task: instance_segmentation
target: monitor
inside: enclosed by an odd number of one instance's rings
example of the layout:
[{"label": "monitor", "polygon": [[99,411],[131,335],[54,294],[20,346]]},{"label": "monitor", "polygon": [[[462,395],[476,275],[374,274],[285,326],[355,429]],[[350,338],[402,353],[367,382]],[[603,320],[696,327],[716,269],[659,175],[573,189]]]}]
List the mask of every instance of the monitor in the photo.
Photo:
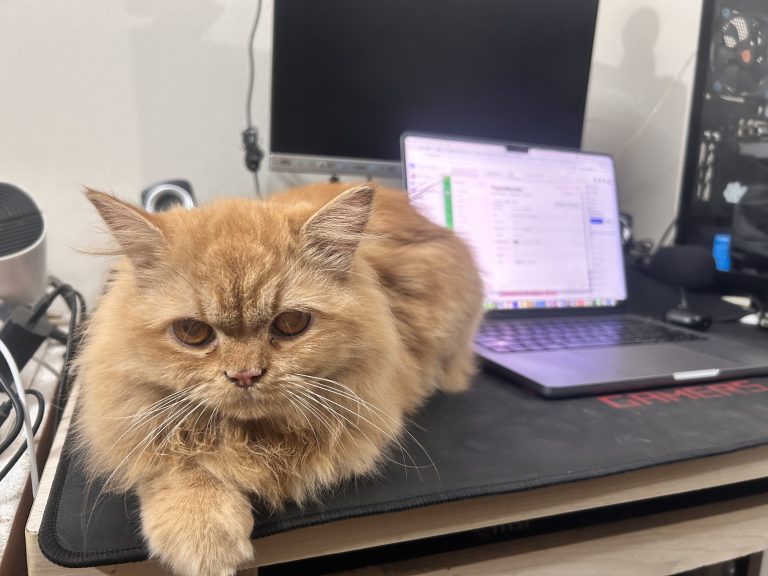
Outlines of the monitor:
[{"label": "monitor", "polygon": [[270,168],[279,171],[400,177],[399,137],[406,129],[574,147],[580,147],[598,0],[276,0],[274,12],[270,148]]}]

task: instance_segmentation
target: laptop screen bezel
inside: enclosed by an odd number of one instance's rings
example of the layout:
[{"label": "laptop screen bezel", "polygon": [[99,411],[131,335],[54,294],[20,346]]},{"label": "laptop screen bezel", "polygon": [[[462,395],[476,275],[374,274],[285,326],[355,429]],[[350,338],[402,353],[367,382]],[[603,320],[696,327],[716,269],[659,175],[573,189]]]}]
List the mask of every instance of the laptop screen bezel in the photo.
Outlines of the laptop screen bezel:
[{"label": "laptop screen bezel", "polygon": [[[522,151],[533,149],[545,151],[553,151],[572,152],[609,158],[614,172],[614,186],[617,187],[615,168],[612,156],[609,154],[572,148],[479,138],[414,131],[406,131],[401,134],[400,140],[403,188],[408,194],[406,155],[406,139],[410,137],[440,140],[449,140],[471,144],[475,143],[505,146],[509,149],[516,149]],[[551,316],[577,316],[612,315],[626,313],[628,306],[628,290],[625,266],[624,251],[620,250],[622,278],[627,299],[618,301],[615,305],[605,306],[593,306],[558,308],[543,308],[491,310],[486,310],[486,318],[535,318]],[[616,190],[616,216],[617,222],[619,217],[618,193]]]}]

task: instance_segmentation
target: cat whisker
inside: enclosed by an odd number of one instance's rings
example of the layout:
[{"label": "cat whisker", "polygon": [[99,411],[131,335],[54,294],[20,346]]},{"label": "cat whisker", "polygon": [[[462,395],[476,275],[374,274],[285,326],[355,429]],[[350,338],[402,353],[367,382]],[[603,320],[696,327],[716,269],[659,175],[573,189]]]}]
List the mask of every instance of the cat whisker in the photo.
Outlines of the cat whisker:
[{"label": "cat whisker", "polygon": [[[363,404],[369,411],[374,410],[377,414],[371,414],[378,417],[390,430],[390,432],[394,433],[391,427],[383,416],[392,417],[389,414],[363,399],[350,388],[334,380],[313,376],[301,374],[296,375],[313,380],[318,380],[339,386],[348,392],[348,394],[343,394],[339,391],[316,383],[307,382],[307,384],[312,385],[357,401]],[[413,435],[410,431],[403,427],[403,432],[410,437],[413,442],[420,448],[430,462],[438,477],[438,481],[440,481],[438,470],[433,460],[424,447]]]},{"label": "cat whisker", "polygon": [[[333,442],[337,439],[345,428],[344,421],[339,413],[331,407],[324,403],[321,404],[321,408],[324,408],[329,415],[326,416],[318,409],[308,402],[308,399],[304,398],[305,389],[301,388],[297,392],[297,400],[303,405],[325,425],[329,432]],[[332,430],[326,421],[326,417],[333,417],[338,425],[337,430]],[[359,450],[360,446],[358,440],[353,434],[348,436],[354,443]],[[366,440],[372,445],[374,445],[370,439],[366,436]],[[317,401],[316,399],[308,398],[311,400]]]},{"label": "cat whisker", "polygon": [[338,434],[331,426],[326,416],[319,412],[311,405],[310,405],[299,395],[286,388],[283,390],[291,395],[300,405],[304,407],[320,421],[325,426],[329,433],[329,435],[332,440],[336,438]]},{"label": "cat whisker", "polygon": [[106,418],[113,419],[133,419],[140,415],[149,413],[160,407],[165,403],[189,392],[190,388],[184,388],[163,397],[149,405],[139,412],[133,415],[119,416],[105,416]]},{"label": "cat whisker", "polygon": [[[378,447],[363,430],[347,417],[326,405],[322,400],[328,401],[348,411],[351,411],[347,408],[305,389],[303,392],[305,397],[316,402],[332,412],[336,417],[341,419],[356,429],[374,448]],[[427,467],[417,465],[411,454],[406,451],[405,452],[413,464],[410,465],[405,462],[400,462],[391,458],[383,453],[379,455],[386,460],[403,467],[416,469],[420,476],[419,470]],[[369,421],[367,422],[375,428],[376,428],[386,436],[394,443],[402,448],[402,446],[397,439]]]},{"label": "cat whisker", "polygon": [[286,391],[282,390],[280,393],[297,411],[306,421],[310,428],[315,438],[317,445],[320,445],[320,441],[314,428],[311,422],[302,409],[301,406],[296,404],[292,398],[285,393]]},{"label": "cat whisker", "polygon": [[179,418],[175,425],[170,428],[169,432],[165,435],[164,439],[160,442],[155,451],[158,456],[163,455],[165,449],[171,442],[178,429],[198,410],[207,406],[204,403],[198,402],[190,409]]},{"label": "cat whisker", "polygon": [[[182,406],[177,405],[165,419],[147,433],[141,441],[137,444],[136,448],[141,448],[141,450],[135,459],[130,470],[131,473],[140,460],[142,455],[146,452],[167,429],[178,421],[180,416],[186,412],[192,404],[192,400],[187,400]],[[150,459],[151,464],[159,454],[155,448]]]},{"label": "cat whisker", "polygon": [[[392,442],[400,447],[400,451],[403,458],[402,462],[389,457],[384,452],[378,452],[381,458],[406,469],[406,471],[411,468],[415,469],[417,472],[426,466],[418,466],[412,456],[406,451],[404,451],[402,446],[396,438],[390,438]],[[312,395],[307,395],[309,399],[319,403],[336,417],[356,429],[371,446],[378,449],[377,444],[373,442],[368,434],[348,418],[320,400],[323,396],[312,397]],[[359,447],[357,440],[354,436],[350,436],[355,444]],[[408,464],[405,460],[406,454],[413,464]],[[418,477],[422,478],[420,472]],[[307,390],[304,391],[305,395]]]},{"label": "cat whisker", "polygon": [[179,407],[187,405],[190,401],[187,398],[181,397],[165,406],[153,414],[143,416],[133,423],[121,433],[117,440],[120,441],[132,434],[138,433],[141,428],[152,425],[153,421],[160,419],[162,423],[169,415],[174,413]]},{"label": "cat whisker", "polygon": [[[335,380],[299,373],[293,375],[302,378],[302,383],[356,402],[357,406],[362,405],[372,417],[376,417],[389,431],[388,433],[380,428],[375,424],[364,418],[363,419],[391,439],[398,448],[403,456],[405,466],[405,450],[403,445],[395,436],[395,432],[392,427],[391,422],[394,418],[388,413],[360,397],[352,388]],[[409,458],[417,470],[430,467],[434,470],[440,483],[440,477],[439,472],[435,463],[423,445],[406,429],[402,428],[403,432],[418,446],[430,462],[429,466],[421,466],[417,465],[412,455],[408,453]],[[348,407],[340,406],[345,410],[356,414],[360,418],[359,412],[352,412]],[[340,388],[335,390],[332,386]]]},{"label": "cat whisker", "polygon": [[[86,538],[92,519],[94,511],[97,509],[100,502],[107,492],[112,489],[111,482],[136,451],[140,450],[130,470],[132,471],[139,461],[141,456],[154,439],[157,438],[168,421],[165,422],[153,429],[139,442],[130,450],[104,481],[100,490],[91,508],[84,533]],[[189,401],[182,399],[171,405],[170,409],[177,408],[180,403]],[[125,432],[121,436],[121,438],[127,433]],[[187,405],[181,409],[183,410]]]},{"label": "cat whisker", "polygon": [[[340,426],[339,430],[343,430],[345,427],[345,423],[349,421],[331,406],[324,402],[322,402],[322,398],[314,398],[306,394],[306,389],[300,388],[297,392],[307,406],[318,418],[325,419],[325,417],[319,410],[307,402],[310,400],[318,404],[326,411],[329,417],[333,417]],[[349,436],[359,449],[358,439],[351,435]],[[361,431],[367,441],[372,445],[374,445],[372,441]],[[354,427],[354,423],[348,422],[352,424]]]},{"label": "cat whisker", "polygon": [[204,385],[200,384],[189,388],[185,388],[174,393],[152,404],[154,408],[144,410],[132,416],[133,421],[120,437],[121,440],[125,435],[163,413],[171,409],[179,403],[186,400],[199,390]]},{"label": "cat whisker", "polygon": [[[143,454],[163,433],[178,422],[183,420],[183,416],[190,407],[195,405],[193,399],[189,398],[185,399],[174,404],[167,417],[162,420],[158,425],[151,429],[137,445],[137,447],[142,447],[141,451],[135,460],[133,466],[135,467]],[[157,449],[154,449],[150,463],[154,461],[159,455]]]},{"label": "cat whisker", "polygon": [[224,397],[221,397],[215,405],[203,430],[204,431],[204,435],[208,435],[209,426],[211,430],[210,435],[214,436],[215,431],[214,424],[220,407],[224,400]]},{"label": "cat whisker", "polygon": [[[308,385],[324,389],[343,397],[353,400],[357,409],[355,413],[359,424],[360,415],[359,410],[360,405],[363,405],[372,415],[376,415],[384,424],[389,430],[392,436],[396,435],[389,422],[379,414],[373,414],[374,409],[388,417],[392,418],[389,414],[377,408],[363,399],[358,395],[349,387],[334,380],[298,373],[293,375],[300,378],[303,385]],[[307,379],[317,380],[338,386],[344,389],[346,392],[333,389],[329,387],[325,388],[321,383],[307,381]],[[405,452],[401,442],[395,441],[403,458],[403,463],[405,463]],[[411,458],[415,466],[415,461]]]},{"label": "cat whisker", "polygon": [[[373,416],[377,416],[388,429],[392,435],[396,435],[388,421],[376,412],[379,412],[391,418],[389,414],[363,399],[348,387],[344,386],[349,392],[340,391],[326,385],[304,380],[303,383],[354,401],[357,409],[356,414],[359,425],[360,416],[359,409],[361,405],[368,410],[369,414]],[[315,378],[343,386],[338,382],[322,378],[305,375],[300,375],[306,378]],[[401,453],[404,463],[405,461],[405,452],[401,443],[398,441],[397,446]]]}]

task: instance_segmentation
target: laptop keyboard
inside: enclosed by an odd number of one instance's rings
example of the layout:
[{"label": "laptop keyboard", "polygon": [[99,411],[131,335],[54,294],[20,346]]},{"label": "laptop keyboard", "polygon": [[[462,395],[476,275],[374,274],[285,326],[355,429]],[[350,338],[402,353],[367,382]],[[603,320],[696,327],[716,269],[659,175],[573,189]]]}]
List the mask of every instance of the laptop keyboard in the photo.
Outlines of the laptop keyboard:
[{"label": "laptop keyboard", "polygon": [[495,352],[511,352],[536,351],[597,346],[607,346],[700,340],[704,337],[646,321],[640,318],[617,318],[603,319],[585,318],[561,319],[511,320],[489,321],[482,325],[475,338],[477,343]]}]

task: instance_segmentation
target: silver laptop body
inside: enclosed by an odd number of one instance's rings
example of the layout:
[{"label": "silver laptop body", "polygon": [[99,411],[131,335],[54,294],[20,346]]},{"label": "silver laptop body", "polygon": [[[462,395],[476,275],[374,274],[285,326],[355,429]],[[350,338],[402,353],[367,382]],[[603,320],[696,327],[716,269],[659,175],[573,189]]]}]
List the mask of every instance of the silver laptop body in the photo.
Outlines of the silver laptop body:
[{"label": "silver laptop body", "polygon": [[[616,392],[677,384],[729,379],[768,373],[768,350],[706,334],[701,334],[627,314],[627,290],[618,219],[618,200],[612,159],[608,155],[572,150],[406,132],[401,140],[404,181],[412,204],[432,221],[453,228],[472,248],[485,284],[486,318],[476,341],[476,351],[489,367],[550,398]],[[603,330],[590,343],[569,339],[583,334],[583,324]],[[537,339],[515,344],[520,333]]]}]

